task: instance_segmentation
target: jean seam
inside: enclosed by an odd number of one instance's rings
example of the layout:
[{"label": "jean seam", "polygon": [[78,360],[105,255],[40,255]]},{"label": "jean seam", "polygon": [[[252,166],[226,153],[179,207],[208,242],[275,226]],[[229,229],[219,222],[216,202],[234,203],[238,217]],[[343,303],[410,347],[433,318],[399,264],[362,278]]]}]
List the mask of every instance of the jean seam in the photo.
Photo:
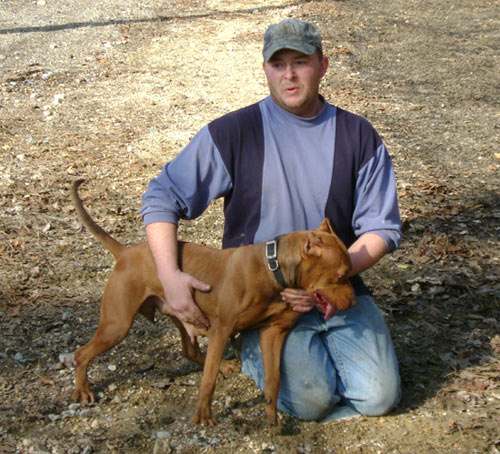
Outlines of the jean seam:
[{"label": "jean seam", "polygon": [[[322,336],[322,342],[324,343],[326,351],[330,354],[331,359],[335,369],[336,369],[340,379],[340,382],[346,390],[349,386],[349,381],[347,376],[346,369],[343,363],[342,358],[336,345],[336,343],[333,339],[328,342],[327,343]],[[334,358],[330,353],[330,346],[333,351]],[[339,387],[337,383],[337,389],[334,391],[337,391]],[[343,397],[339,392],[339,396],[342,398]]]}]

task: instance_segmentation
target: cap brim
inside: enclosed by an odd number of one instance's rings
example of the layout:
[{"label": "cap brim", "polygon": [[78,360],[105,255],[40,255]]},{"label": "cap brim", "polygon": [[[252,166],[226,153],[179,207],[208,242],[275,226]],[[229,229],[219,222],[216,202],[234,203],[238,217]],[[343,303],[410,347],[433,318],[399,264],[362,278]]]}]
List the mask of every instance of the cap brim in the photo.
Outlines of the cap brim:
[{"label": "cap brim", "polygon": [[294,43],[289,41],[287,42],[282,42],[276,43],[263,51],[264,62],[268,62],[275,53],[281,50],[286,49],[294,50],[302,53],[307,55],[311,55],[316,52],[317,48],[313,45],[304,43]]}]

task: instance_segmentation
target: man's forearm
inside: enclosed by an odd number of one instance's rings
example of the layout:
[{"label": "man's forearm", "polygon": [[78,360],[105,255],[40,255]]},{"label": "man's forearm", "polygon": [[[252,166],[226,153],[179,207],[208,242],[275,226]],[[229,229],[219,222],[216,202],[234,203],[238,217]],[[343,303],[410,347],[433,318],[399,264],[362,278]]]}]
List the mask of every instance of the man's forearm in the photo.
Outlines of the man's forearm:
[{"label": "man's forearm", "polygon": [[157,268],[157,274],[161,281],[178,270],[178,257],[177,234],[177,225],[172,223],[164,222],[159,222],[146,225],[146,230],[148,242],[151,251]]},{"label": "man's forearm", "polygon": [[388,252],[388,248],[383,238],[376,234],[372,233],[366,233],[361,236],[352,244],[348,250],[352,265],[350,276],[355,275],[369,268],[374,265]]}]

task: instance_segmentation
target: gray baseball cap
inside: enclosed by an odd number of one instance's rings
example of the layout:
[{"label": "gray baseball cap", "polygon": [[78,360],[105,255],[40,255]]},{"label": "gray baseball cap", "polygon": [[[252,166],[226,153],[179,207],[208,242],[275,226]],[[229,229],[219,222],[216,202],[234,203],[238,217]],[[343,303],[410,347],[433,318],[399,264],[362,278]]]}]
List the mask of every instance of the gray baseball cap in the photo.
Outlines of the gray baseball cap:
[{"label": "gray baseball cap", "polygon": [[320,32],[316,26],[310,23],[296,19],[286,19],[278,23],[270,25],[267,29],[264,36],[264,40],[263,55],[265,63],[278,51],[284,49],[290,49],[298,51],[308,55],[312,54],[318,50],[322,51],[322,45]]}]

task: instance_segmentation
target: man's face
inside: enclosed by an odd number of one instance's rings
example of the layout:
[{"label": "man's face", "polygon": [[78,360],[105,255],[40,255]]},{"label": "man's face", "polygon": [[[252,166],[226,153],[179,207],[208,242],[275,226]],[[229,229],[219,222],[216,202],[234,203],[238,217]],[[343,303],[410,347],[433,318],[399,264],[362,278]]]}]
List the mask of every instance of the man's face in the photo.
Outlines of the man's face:
[{"label": "man's face", "polygon": [[307,55],[294,50],[284,49],[275,53],[268,62],[264,62],[263,66],[271,95],[276,102],[284,109],[298,116],[309,117],[316,115],[320,111],[321,105],[318,94],[320,81],[325,74],[328,67],[328,58],[324,56],[320,57],[318,53]]}]

